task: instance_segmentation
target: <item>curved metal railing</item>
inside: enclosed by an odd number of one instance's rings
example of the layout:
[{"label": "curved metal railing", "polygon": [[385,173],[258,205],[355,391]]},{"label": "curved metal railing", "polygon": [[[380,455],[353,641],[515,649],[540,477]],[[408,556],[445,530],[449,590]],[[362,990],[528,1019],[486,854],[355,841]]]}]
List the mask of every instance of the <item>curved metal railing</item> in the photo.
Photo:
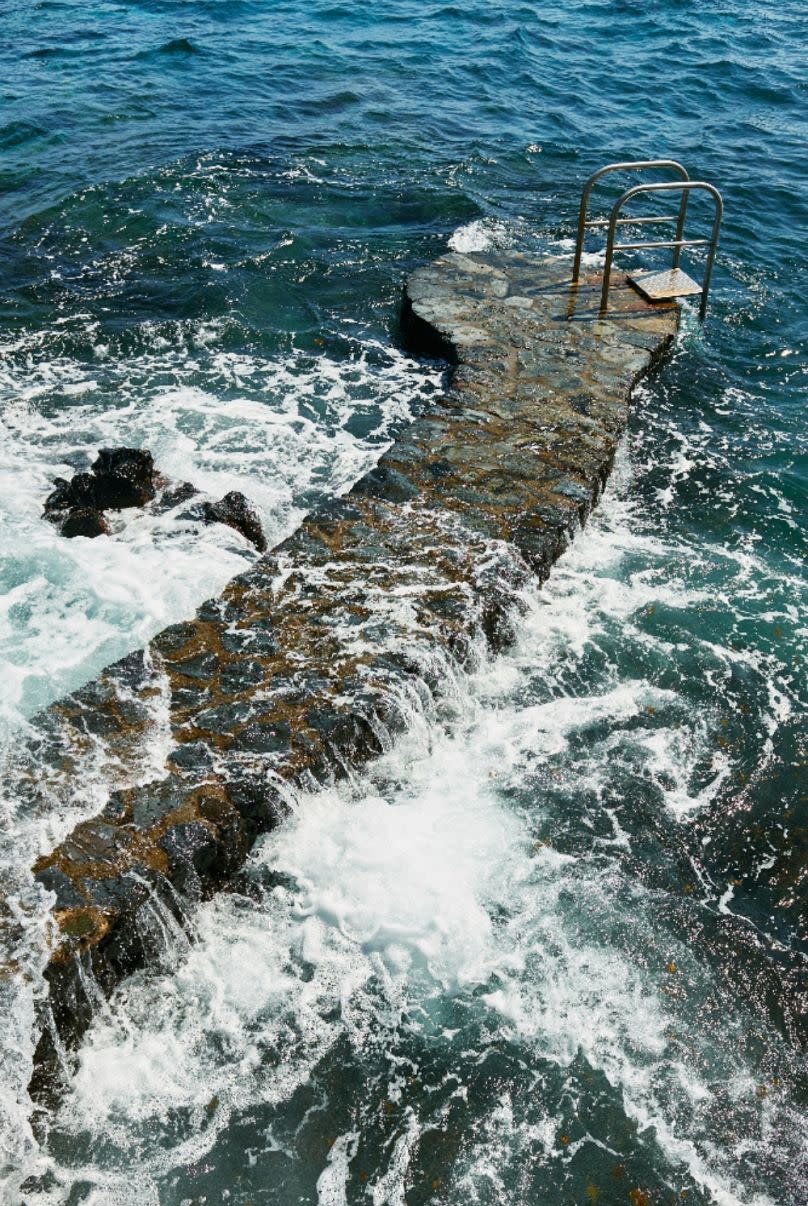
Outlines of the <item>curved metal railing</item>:
[{"label": "curved metal railing", "polygon": [[[713,185],[703,181],[692,181],[688,179],[681,181],[639,184],[627,190],[613,206],[608,221],[608,229],[600,308],[603,313],[607,306],[613,255],[615,251],[670,247],[674,248],[673,269],[677,267],[682,247],[709,246],[701,290],[700,317],[704,319],[714,259],[717,246],[723,212],[723,203],[720,193]],[[630,199],[640,194],[650,192],[665,192],[682,190],[679,215],[680,219],[676,239],[641,243],[615,243],[616,226],[622,222],[636,223],[639,219],[621,219],[619,215],[622,208]],[[683,239],[684,217],[688,195],[694,190],[706,191],[714,200],[715,210],[710,239]]]},{"label": "curved metal railing", "polygon": [[[596,182],[604,175],[616,171],[640,171],[661,169],[675,171],[683,181],[689,181],[689,174],[682,164],[677,161],[666,159],[640,161],[622,162],[607,165],[596,172],[586,181],[583,189],[580,206],[572,278],[573,284],[578,284],[585,234],[587,229],[609,226],[609,219],[587,220],[589,197]],[[683,194],[678,214],[627,219],[621,221],[634,224],[656,224],[677,220],[677,240],[682,239],[687,203],[687,194]],[[674,251],[673,267],[677,268],[679,260],[679,248]]]}]

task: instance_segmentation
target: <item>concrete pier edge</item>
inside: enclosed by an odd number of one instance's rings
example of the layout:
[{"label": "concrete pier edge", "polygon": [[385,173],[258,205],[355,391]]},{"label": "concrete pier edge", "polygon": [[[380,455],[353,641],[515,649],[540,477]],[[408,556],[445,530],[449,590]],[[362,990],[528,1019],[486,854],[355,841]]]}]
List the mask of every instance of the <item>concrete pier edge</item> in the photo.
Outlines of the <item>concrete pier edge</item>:
[{"label": "concrete pier edge", "polygon": [[383,752],[407,723],[408,700],[425,689],[438,696],[448,664],[469,665],[482,646],[497,652],[510,644],[520,591],[532,580],[542,581],[599,498],[628,418],[632,387],[674,338],[679,312],[677,305],[647,303],[615,274],[608,316],[598,314],[598,274],[571,288],[567,262],[512,252],[449,253],[413,274],[406,286],[400,326],[408,349],[417,355],[444,358],[453,366],[447,393],[405,428],[373,469],[344,496],[322,506],[272,553],[261,557],[189,620],[172,626],[35,719],[35,735],[15,759],[14,786],[30,810],[73,809],[86,797],[86,815],[53,850],[43,853],[33,868],[40,885],[54,894],[52,936],[30,1094],[44,1108],[58,1099],[70,1056],[93,1018],[95,994],[109,995],[123,978],[161,954],[160,913],[182,925],[186,901],[203,898],[234,880],[257,837],[284,818],[289,789],[327,784]]}]

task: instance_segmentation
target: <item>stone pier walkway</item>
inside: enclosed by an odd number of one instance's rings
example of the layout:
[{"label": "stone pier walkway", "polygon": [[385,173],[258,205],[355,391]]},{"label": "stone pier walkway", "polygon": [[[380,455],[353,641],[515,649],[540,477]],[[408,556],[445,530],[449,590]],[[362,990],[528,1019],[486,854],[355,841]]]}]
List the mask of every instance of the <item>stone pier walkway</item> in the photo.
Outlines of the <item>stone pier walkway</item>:
[{"label": "stone pier walkway", "polygon": [[412,351],[448,357],[455,365],[446,396],[416,420],[351,492],[310,516],[297,532],[197,611],[37,718],[37,736],[20,756],[19,785],[31,809],[57,809],[82,798],[85,819],[35,864],[35,875],[55,895],[52,953],[47,971],[54,1024],[43,1025],[32,1092],[46,1098],[58,1075],[57,1046],[77,1043],[93,1012],[76,959],[91,967],[104,994],[156,952],[154,895],[174,914],[183,896],[205,894],[227,883],[243,862],[255,838],[283,817],[284,783],[310,786],[342,775],[387,748],[421,691],[439,693],[449,665],[508,644],[519,591],[531,577],[544,578],[599,496],[627,421],[631,388],[676,332],[678,308],[647,303],[619,278],[614,280],[608,319],[599,319],[597,278],[570,289],[567,263],[512,253],[448,254],[410,278],[401,323]]}]

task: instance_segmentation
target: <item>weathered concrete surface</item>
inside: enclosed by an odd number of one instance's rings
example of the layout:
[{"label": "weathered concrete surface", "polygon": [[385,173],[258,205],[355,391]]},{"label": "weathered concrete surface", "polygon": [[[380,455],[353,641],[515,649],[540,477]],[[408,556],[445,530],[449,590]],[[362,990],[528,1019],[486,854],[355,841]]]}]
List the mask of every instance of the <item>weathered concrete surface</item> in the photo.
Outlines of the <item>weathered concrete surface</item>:
[{"label": "weathered concrete surface", "polygon": [[627,419],[630,388],[675,333],[678,309],[646,303],[622,281],[615,281],[608,321],[597,317],[597,280],[570,291],[563,264],[509,253],[446,256],[412,276],[404,304],[402,327],[413,351],[444,353],[456,363],[451,387],[441,401],[412,424],[351,492],[312,515],[294,535],[199,609],[194,618],[161,632],[148,647],[111,667],[95,682],[49,709],[19,767],[19,790],[29,793],[32,808],[52,808],[90,781],[101,808],[35,864],[35,875],[55,893],[53,950],[48,968],[52,1013],[42,1031],[32,1092],[46,1098],[58,1071],[58,1046],[75,1044],[92,1015],[85,970],[91,968],[103,993],[150,956],[184,895],[205,893],[224,883],[242,863],[256,835],[272,826],[283,813],[284,783],[313,784],[340,775],[386,748],[420,691],[438,693],[451,662],[467,663],[484,644],[496,649],[507,644],[519,590],[533,576],[543,578],[600,494]]}]

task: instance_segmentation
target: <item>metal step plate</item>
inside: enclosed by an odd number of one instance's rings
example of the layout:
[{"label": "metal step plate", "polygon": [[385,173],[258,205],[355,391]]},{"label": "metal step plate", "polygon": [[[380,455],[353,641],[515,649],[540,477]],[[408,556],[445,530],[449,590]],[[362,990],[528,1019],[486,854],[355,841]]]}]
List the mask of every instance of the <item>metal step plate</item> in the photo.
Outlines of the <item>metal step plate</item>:
[{"label": "metal step plate", "polygon": [[701,294],[702,290],[701,286],[682,270],[678,268],[654,273],[640,273],[628,276],[629,282],[645,297],[650,301],[661,301],[677,297]]}]

